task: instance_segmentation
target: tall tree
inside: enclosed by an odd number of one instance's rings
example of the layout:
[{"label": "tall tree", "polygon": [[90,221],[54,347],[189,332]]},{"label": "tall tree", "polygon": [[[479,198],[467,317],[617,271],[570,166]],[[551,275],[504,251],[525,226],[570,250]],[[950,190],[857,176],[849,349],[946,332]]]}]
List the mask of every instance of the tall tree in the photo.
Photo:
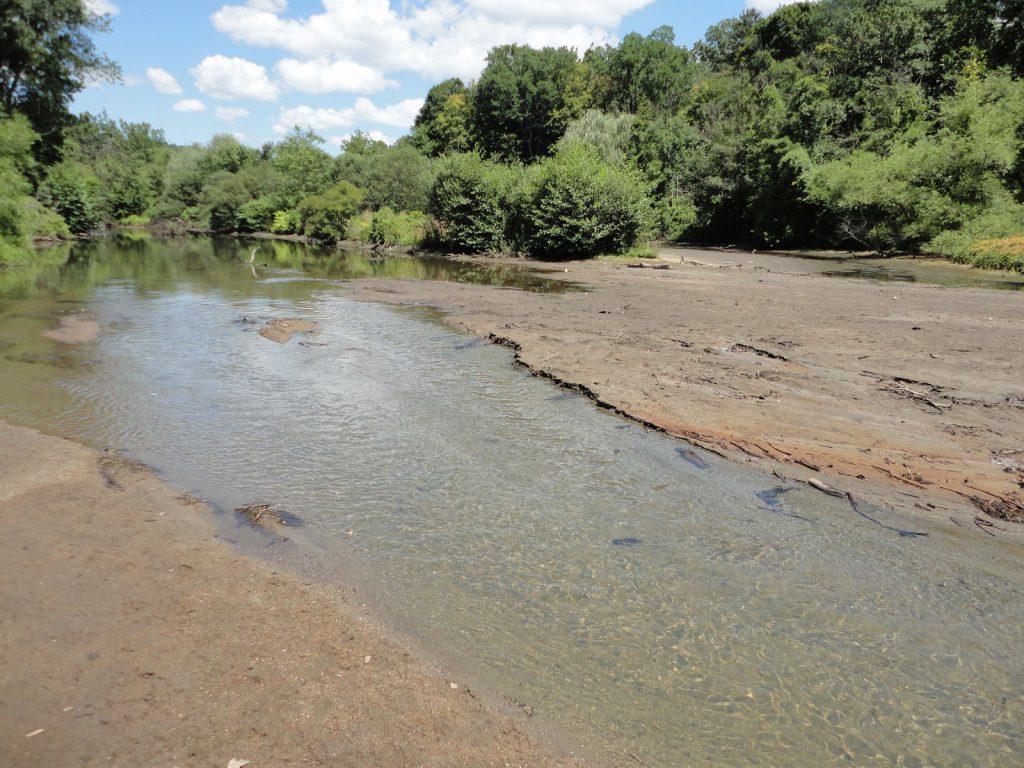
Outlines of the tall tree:
[{"label": "tall tree", "polygon": [[472,101],[473,122],[478,144],[485,154],[507,160],[516,159],[528,162],[547,154],[572,120],[579,116],[578,107],[568,100],[568,83],[578,63],[575,52],[565,47],[536,49],[519,45],[504,45],[491,50],[487,58],[487,65],[478,82]]},{"label": "tall tree", "polygon": [[72,121],[69,107],[73,95],[82,89],[90,78],[116,79],[120,74],[117,65],[97,51],[90,34],[107,30],[108,19],[91,13],[82,0],[0,0],[0,109],[7,117],[17,110],[26,115],[42,139],[37,145],[37,152],[44,161],[55,160],[63,131]]}]

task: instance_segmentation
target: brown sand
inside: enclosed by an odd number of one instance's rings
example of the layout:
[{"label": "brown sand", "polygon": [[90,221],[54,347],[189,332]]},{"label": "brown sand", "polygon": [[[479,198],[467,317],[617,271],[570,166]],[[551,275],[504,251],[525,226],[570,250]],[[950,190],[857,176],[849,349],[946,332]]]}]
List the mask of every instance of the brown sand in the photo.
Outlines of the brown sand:
[{"label": "brown sand", "polygon": [[44,332],[43,336],[65,344],[81,344],[93,341],[97,338],[100,332],[100,325],[94,318],[86,314],[68,314],[60,317],[58,327]]},{"label": "brown sand", "polygon": [[546,756],[522,731],[520,722],[487,706],[465,687],[441,676],[356,618],[341,596],[241,556],[215,538],[209,512],[144,471],[72,443],[0,422],[0,711],[0,765],[9,768],[81,766],[227,766],[233,758],[249,760],[252,768],[290,766],[575,766],[574,761]]},{"label": "brown sand", "polygon": [[316,324],[311,321],[298,318],[273,318],[259,332],[260,336],[277,343],[284,344],[291,340],[296,333],[312,333],[316,328]]},{"label": "brown sand", "polygon": [[1002,500],[1010,511],[1022,509],[1024,474],[1024,294],[1014,292],[849,280],[768,271],[764,268],[681,264],[675,251],[668,269],[631,269],[623,262],[577,262],[560,265],[560,277],[587,285],[588,293],[538,294],[451,283],[362,280],[346,284],[353,297],[385,303],[437,305],[453,324],[483,337],[493,335],[520,349],[521,361],[536,371],[586,388],[599,400],[701,446],[797,480],[817,479],[886,506],[971,528],[979,535],[1024,536],[1024,526],[995,521],[1002,529],[975,525],[980,502]]}]

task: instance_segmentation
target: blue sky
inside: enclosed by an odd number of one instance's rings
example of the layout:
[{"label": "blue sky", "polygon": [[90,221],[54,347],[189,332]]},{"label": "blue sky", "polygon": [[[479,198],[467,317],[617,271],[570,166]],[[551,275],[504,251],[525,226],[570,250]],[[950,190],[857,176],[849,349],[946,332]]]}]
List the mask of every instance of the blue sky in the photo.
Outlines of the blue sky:
[{"label": "blue sky", "polygon": [[592,44],[613,43],[632,30],[645,34],[664,23],[675,28],[678,43],[692,45],[710,25],[752,6],[770,12],[780,0],[564,0],[254,0],[223,0],[209,3],[190,0],[85,0],[94,12],[110,14],[111,31],[97,37],[98,47],[122,65],[124,82],[92,84],[76,98],[75,111],[106,112],[111,118],[148,123],[165,131],[169,141],[181,144],[204,142],[217,133],[233,133],[252,145],[277,139],[295,124],[313,128],[335,148],[355,130],[364,130],[391,142],[407,131],[429,86],[451,76],[471,79],[480,73],[487,50],[503,42],[571,46],[582,52]]}]

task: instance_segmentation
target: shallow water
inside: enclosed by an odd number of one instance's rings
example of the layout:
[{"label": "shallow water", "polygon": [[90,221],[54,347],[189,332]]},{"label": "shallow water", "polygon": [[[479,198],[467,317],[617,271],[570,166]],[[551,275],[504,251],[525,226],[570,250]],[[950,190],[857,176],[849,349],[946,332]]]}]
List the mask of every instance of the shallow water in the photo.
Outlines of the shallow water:
[{"label": "shallow water", "polygon": [[[0,416],[127,453],[154,466],[169,480],[227,510],[251,501],[275,502],[304,520],[280,554],[323,576],[359,574],[388,620],[449,660],[471,680],[529,710],[569,741],[618,765],[694,766],[1009,766],[1024,762],[1024,664],[1019,651],[1024,615],[1024,562],[1020,548],[871,509],[861,518],[845,503],[727,463],[607,414],[514,367],[507,351],[453,332],[427,313],[353,302],[333,290],[331,268],[300,269],[309,256],[251,274],[243,246],[197,242],[143,244],[131,252],[111,241],[79,255],[77,262],[0,293]],[[96,342],[72,349],[41,337],[58,313],[90,311],[106,329]],[[320,323],[319,333],[278,346],[260,337],[248,318],[307,317]]]}]

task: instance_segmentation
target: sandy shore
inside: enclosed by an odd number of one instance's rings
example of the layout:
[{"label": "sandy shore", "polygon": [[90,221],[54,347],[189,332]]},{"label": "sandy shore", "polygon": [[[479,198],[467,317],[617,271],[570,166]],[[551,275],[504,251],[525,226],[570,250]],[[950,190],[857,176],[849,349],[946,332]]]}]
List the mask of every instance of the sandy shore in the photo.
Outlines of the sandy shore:
[{"label": "sandy shore", "polygon": [[49,766],[227,766],[232,759],[249,760],[252,768],[288,766],[570,766],[578,763],[543,751],[523,732],[522,722],[483,703],[463,684],[440,674],[360,621],[341,593],[309,584],[238,554],[216,538],[208,511],[141,469],[64,440],[0,423],[0,643],[0,765],[10,768]]},{"label": "sandy shore", "polygon": [[995,505],[1009,515],[1024,512],[1024,295],[1017,292],[852,280],[772,271],[756,264],[695,264],[700,252],[663,251],[662,269],[636,269],[623,262],[576,262],[559,265],[557,277],[586,285],[586,293],[540,294],[453,283],[362,280],[347,283],[349,294],[362,300],[438,306],[454,325],[518,348],[521,361],[537,372],[580,387],[596,399],[712,451],[803,482],[813,477],[873,502],[974,530],[979,536],[1024,537],[1024,526],[987,517],[980,507]]}]

